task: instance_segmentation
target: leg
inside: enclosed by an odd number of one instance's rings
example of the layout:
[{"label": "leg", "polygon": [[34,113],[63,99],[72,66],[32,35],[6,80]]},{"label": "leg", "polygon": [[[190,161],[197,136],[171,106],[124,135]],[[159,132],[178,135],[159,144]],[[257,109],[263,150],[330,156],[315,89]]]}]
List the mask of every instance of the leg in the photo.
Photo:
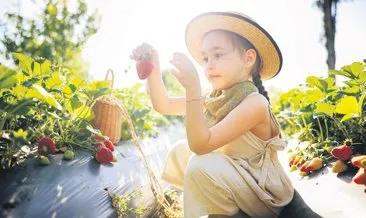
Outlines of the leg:
[{"label": "leg", "polygon": [[194,154],[190,151],[187,140],[179,140],[181,141],[177,141],[175,145],[169,150],[167,158],[165,162],[163,171],[161,175],[161,178],[170,184],[181,190],[183,190],[184,178],[184,172],[187,165],[189,158]]},{"label": "leg", "polygon": [[222,153],[218,152],[213,152],[203,155],[193,155],[189,160],[184,176],[184,217],[195,218],[211,214],[215,217],[241,217],[238,213],[240,209],[246,212],[249,216],[262,217],[273,217],[273,214],[257,196],[238,172],[234,166],[226,159]]}]

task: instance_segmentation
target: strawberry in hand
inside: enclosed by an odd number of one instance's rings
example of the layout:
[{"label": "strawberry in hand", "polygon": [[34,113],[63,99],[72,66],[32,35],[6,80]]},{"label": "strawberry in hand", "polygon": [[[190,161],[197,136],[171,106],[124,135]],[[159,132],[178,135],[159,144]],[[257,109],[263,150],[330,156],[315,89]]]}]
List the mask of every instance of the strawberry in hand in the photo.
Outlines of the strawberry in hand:
[{"label": "strawberry in hand", "polygon": [[146,79],[151,73],[153,69],[153,65],[151,61],[149,60],[140,60],[136,62],[136,67],[138,75],[141,81],[142,80]]},{"label": "strawberry in hand", "polygon": [[136,68],[138,76],[141,80],[143,80],[149,77],[152,72],[154,68],[154,52],[153,47],[146,43],[143,43],[143,44],[133,51],[133,54],[129,57],[132,59],[136,61]]}]

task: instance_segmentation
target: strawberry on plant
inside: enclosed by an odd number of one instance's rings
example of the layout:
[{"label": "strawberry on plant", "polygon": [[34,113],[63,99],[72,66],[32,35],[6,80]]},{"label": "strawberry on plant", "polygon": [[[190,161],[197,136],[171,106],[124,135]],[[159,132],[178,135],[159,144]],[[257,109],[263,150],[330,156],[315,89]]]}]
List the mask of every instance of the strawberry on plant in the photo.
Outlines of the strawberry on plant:
[{"label": "strawberry on plant", "polygon": [[304,157],[300,155],[297,155],[294,160],[293,162],[293,166],[294,164],[297,168],[298,167],[304,162]]},{"label": "strawberry on plant", "polygon": [[300,172],[306,172],[306,173],[310,171],[307,171],[307,168],[311,161],[307,161],[302,165],[301,165],[300,169],[299,167]]},{"label": "strawberry on plant", "polygon": [[293,166],[293,163],[295,159],[296,155],[297,154],[292,154],[289,159],[289,165],[290,167]]},{"label": "strawberry on plant", "polygon": [[100,149],[99,149],[97,153],[96,154],[96,158],[98,162],[103,163],[109,163],[114,160],[112,159],[114,158],[111,150],[105,147],[104,147]]},{"label": "strawberry on plant", "polygon": [[73,159],[75,155],[73,151],[72,150],[68,150],[64,152],[64,159],[69,160]]},{"label": "strawberry on plant", "polygon": [[357,183],[355,184],[366,185],[366,169],[360,168],[356,175],[352,178],[353,182]]},{"label": "strawberry on plant", "polygon": [[347,164],[346,164],[341,160],[337,160],[332,167],[332,172],[335,173],[340,173],[346,171],[348,169]]},{"label": "strawberry on plant", "polygon": [[305,169],[305,171],[310,172],[310,171],[314,171],[320,169],[323,165],[323,160],[321,158],[315,157],[317,158],[313,158]]},{"label": "strawberry on plant", "polygon": [[50,163],[49,159],[45,156],[41,155],[39,158],[40,163],[43,165],[49,165]]},{"label": "strawberry on plant", "polygon": [[52,154],[56,152],[56,145],[54,141],[51,138],[47,137],[43,137],[39,140],[38,145],[38,154],[41,155],[45,155]]},{"label": "strawberry on plant", "polygon": [[351,157],[352,153],[352,151],[350,147],[344,144],[336,147],[331,150],[331,155],[340,160],[347,160]]},{"label": "strawberry on plant", "polygon": [[106,140],[104,143],[105,146],[113,152],[115,149],[113,144],[110,140]]},{"label": "strawberry on plant", "polygon": [[360,155],[362,156],[357,156],[352,158],[351,161],[352,164],[357,167],[366,169],[366,155]]}]

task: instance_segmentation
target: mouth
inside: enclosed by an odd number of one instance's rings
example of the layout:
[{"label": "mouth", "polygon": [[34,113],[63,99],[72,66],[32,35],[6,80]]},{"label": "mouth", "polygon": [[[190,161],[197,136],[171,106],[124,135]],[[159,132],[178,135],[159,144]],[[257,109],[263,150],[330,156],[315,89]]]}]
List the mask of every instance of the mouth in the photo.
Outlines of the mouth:
[{"label": "mouth", "polygon": [[208,75],[208,78],[211,79],[221,77],[218,75]]}]

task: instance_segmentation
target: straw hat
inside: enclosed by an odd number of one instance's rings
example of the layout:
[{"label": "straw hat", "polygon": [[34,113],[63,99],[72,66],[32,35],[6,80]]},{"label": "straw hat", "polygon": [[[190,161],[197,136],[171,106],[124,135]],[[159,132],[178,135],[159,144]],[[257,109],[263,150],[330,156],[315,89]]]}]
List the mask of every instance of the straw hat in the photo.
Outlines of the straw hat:
[{"label": "straw hat", "polygon": [[234,32],[242,36],[252,43],[258,52],[262,62],[262,67],[260,71],[261,79],[263,80],[267,80],[274,77],[280,72],[282,65],[282,55],[280,50],[276,43],[267,31],[266,31],[258,24],[254,20],[247,16],[236,12],[208,12],[200,15],[191,20],[186,29],[185,37],[187,46],[190,53],[197,62],[202,65],[203,60],[202,59],[201,43],[204,35],[211,30],[221,29]]}]

